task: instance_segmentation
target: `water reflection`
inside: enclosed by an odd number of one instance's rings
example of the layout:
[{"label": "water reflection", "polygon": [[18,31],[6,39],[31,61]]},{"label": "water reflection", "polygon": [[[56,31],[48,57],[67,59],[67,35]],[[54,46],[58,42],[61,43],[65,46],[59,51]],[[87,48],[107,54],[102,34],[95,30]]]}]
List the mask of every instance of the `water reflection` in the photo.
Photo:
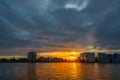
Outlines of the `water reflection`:
[{"label": "water reflection", "polygon": [[21,63],[11,64],[5,63],[7,64],[0,64],[0,80],[119,80],[120,78],[120,64],[96,64],[96,63],[94,64],[90,63],[92,64],[86,63],[39,63],[35,64],[25,63]]},{"label": "water reflection", "polygon": [[27,64],[27,73],[28,71],[27,79],[30,80],[37,80],[36,67],[36,63],[30,63],[32,64]]},{"label": "water reflection", "polygon": [[103,80],[107,79],[108,80],[119,80],[120,76],[119,78],[120,74],[120,71],[119,73],[120,68],[120,64],[95,64],[95,74],[96,76],[95,77],[99,80],[103,79]]},{"label": "water reflection", "polygon": [[77,68],[79,67],[80,70],[80,66],[77,65],[77,63],[72,63],[71,66],[71,75],[70,73],[71,77],[70,75],[71,79],[76,80],[77,80],[78,73],[79,73]]},{"label": "water reflection", "polygon": [[62,80],[67,80],[65,79],[70,80],[71,79],[76,80],[76,79],[79,74],[78,75],[79,71],[78,73],[79,65],[76,64],[78,63],[44,63],[40,65],[40,68],[38,65],[40,64],[37,64],[37,72],[38,79],[44,79],[42,78],[50,79],[61,80],[62,77]]}]

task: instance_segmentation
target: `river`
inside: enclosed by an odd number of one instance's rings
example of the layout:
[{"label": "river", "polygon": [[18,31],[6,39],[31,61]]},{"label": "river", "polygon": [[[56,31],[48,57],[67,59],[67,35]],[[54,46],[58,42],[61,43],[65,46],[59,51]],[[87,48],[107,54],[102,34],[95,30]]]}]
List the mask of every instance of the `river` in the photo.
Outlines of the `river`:
[{"label": "river", "polygon": [[104,64],[92,63],[0,63],[0,80],[120,80],[120,64],[112,64],[108,63]]}]

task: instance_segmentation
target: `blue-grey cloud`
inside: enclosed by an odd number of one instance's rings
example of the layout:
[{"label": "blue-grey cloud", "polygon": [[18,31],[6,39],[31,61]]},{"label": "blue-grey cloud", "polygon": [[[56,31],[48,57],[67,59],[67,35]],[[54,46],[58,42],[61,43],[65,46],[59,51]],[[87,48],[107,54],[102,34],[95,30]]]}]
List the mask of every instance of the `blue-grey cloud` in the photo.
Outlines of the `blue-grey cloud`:
[{"label": "blue-grey cloud", "polygon": [[45,51],[49,52],[54,51],[73,51],[78,50],[78,51],[82,48],[88,48],[89,46],[93,46],[94,48],[107,49],[119,49],[120,47],[119,39],[120,33],[120,27],[119,29],[120,24],[119,20],[120,20],[119,16],[120,12],[119,0],[106,0],[102,1],[90,0],[18,0],[0,0],[0,47],[1,51],[0,54],[5,55],[12,53],[20,52],[21,50],[21,53],[29,50],[29,49],[41,51],[45,52]]}]

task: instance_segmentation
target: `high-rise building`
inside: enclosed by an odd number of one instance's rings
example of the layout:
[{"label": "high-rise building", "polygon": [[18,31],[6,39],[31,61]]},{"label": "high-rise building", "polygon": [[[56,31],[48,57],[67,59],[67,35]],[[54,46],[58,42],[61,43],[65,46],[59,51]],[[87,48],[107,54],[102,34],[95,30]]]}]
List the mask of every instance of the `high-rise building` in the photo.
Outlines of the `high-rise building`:
[{"label": "high-rise building", "polygon": [[35,52],[28,52],[28,61],[33,62],[35,62],[36,61],[37,53]]}]

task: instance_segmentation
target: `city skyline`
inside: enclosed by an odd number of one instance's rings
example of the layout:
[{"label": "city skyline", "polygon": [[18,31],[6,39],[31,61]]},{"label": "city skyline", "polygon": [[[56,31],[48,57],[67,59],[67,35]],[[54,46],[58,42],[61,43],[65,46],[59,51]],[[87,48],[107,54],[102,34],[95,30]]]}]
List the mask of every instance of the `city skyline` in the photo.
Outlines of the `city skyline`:
[{"label": "city skyline", "polygon": [[35,0],[37,1],[31,0],[22,0],[18,1],[14,0],[0,0],[0,11],[1,9],[0,18],[0,55],[1,57],[8,56],[25,56],[27,52],[31,51],[35,51],[39,53],[41,55],[46,55],[61,56],[70,57],[74,51],[74,55],[78,55],[80,53],[87,51],[116,51],[120,52],[120,27],[120,16],[119,18],[120,10],[119,5],[120,1],[118,0],[106,0],[102,1],[90,0],[66,0],[62,1],[58,0]]}]

